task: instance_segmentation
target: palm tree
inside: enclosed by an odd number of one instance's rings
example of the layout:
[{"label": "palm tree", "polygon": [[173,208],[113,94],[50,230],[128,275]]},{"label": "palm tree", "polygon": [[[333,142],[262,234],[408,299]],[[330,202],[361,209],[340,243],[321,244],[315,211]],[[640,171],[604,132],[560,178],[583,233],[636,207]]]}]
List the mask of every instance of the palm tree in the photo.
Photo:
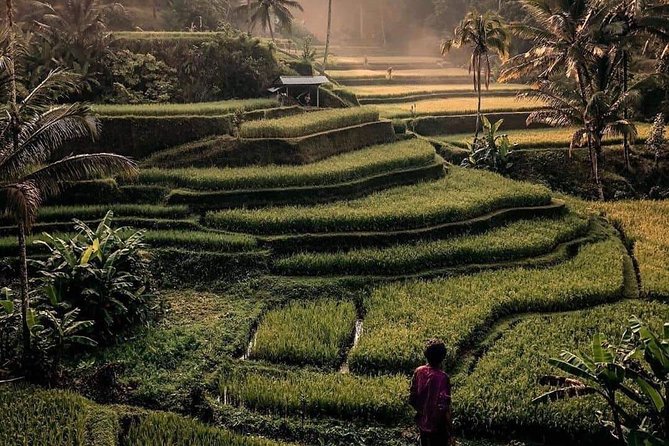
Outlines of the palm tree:
[{"label": "palm tree", "polygon": [[[618,70],[621,74],[623,91],[627,92],[629,88],[630,70],[630,59],[635,46],[641,46],[650,39],[656,39],[663,41],[669,41],[669,4],[659,4],[654,0],[620,0],[603,5],[611,8],[604,20],[604,29],[605,39],[611,44],[615,46],[618,52],[619,66]],[[630,144],[626,137],[624,143],[624,155],[626,168],[630,170]],[[628,118],[628,110],[624,111],[625,118]]]},{"label": "palm tree", "polygon": [[259,22],[264,30],[269,30],[272,41],[274,41],[274,31],[272,23],[272,16],[276,17],[280,25],[289,30],[294,19],[291,8],[295,8],[304,11],[298,0],[253,0],[244,5],[240,6],[241,9],[246,9],[249,19],[250,30],[253,30]]},{"label": "palm tree", "polygon": [[485,87],[489,88],[491,76],[491,65],[490,56],[495,54],[504,60],[508,57],[510,39],[505,26],[500,17],[489,12],[481,14],[474,10],[469,12],[454,30],[452,38],[441,43],[441,51],[443,56],[452,49],[467,46],[471,47],[471,54],[469,70],[473,75],[474,88],[478,95],[476,130],[474,141],[476,141],[480,132],[481,120],[481,107],[482,85],[485,78]]},{"label": "palm tree", "polygon": [[13,17],[12,1],[8,0],[7,19],[9,26],[1,38],[5,51],[0,57],[0,70],[3,81],[0,85],[0,94],[2,102],[0,117],[0,213],[13,219],[18,229],[20,289],[24,367],[28,363],[31,352],[31,336],[29,326],[29,288],[27,266],[26,237],[36,219],[39,207],[48,198],[58,194],[66,182],[75,181],[117,173],[134,174],[136,170],[135,164],[127,158],[113,154],[80,155],[70,156],[54,161],[55,152],[70,140],[89,136],[96,137],[98,133],[98,120],[92,116],[90,108],[81,104],[49,105],[75,89],[79,82],[79,76],[59,69],[51,72],[31,91],[20,84],[21,61],[27,56],[25,48],[18,40]]},{"label": "palm tree", "polygon": [[326,42],[325,46],[324,55],[323,69],[326,70],[327,68],[327,63],[329,54],[331,34],[332,22],[332,0],[328,0],[328,12],[327,29]]},{"label": "palm tree", "polygon": [[636,127],[627,120],[625,111],[635,96],[616,84],[615,72],[620,62],[620,51],[616,46],[602,40],[607,10],[600,2],[590,2],[586,0],[566,0],[556,5],[548,0],[521,0],[521,5],[533,22],[529,24],[514,24],[509,29],[518,36],[533,41],[533,46],[528,51],[509,60],[501,73],[500,80],[504,81],[532,77],[538,80],[538,89],[522,94],[545,100],[549,109],[529,114],[528,123],[541,123],[553,126],[564,126],[575,125],[579,128],[573,136],[571,147],[588,145],[591,167],[600,200],[605,197],[598,167],[603,158],[602,139],[607,134],[622,135],[630,141],[636,136]]}]

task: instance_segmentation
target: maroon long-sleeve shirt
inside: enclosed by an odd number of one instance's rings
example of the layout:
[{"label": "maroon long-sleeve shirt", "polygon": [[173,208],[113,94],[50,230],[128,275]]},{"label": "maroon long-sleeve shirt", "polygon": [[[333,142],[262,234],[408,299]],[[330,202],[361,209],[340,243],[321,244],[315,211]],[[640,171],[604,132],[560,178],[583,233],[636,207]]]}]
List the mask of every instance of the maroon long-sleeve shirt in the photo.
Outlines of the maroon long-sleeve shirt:
[{"label": "maroon long-sleeve shirt", "polygon": [[409,402],[413,408],[417,411],[416,420],[420,431],[426,433],[437,433],[444,432],[449,429],[448,421],[448,413],[450,408],[451,396],[451,389],[450,378],[443,370],[426,365],[418,368],[415,372],[411,383],[410,398]]}]

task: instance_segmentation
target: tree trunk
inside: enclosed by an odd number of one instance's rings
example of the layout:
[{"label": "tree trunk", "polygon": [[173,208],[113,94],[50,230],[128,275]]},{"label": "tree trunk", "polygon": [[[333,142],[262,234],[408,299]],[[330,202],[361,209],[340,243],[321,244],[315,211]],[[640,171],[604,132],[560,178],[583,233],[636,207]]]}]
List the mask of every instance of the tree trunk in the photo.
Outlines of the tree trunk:
[{"label": "tree trunk", "polygon": [[359,25],[360,41],[362,42],[364,38],[364,17],[363,2],[360,2],[359,7],[360,14],[359,15]]},{"label": "tree trunk", "polygon": [[272,24],[271,19],[272,19],[271,15],[268,10],[267,14],[268,16],[268,17],[267,21],[269,29],[272,42],[275,42],[274,33]]},{"label": "tree trunk", "polygon": [[[623,94],[627,94],[628,90],[629,64],[629,59],[627,50],[624,50],[623,57]],[[627,133],[624,136],[624,155],[625,167],[627,171],[631,171],[630,146],[629,139]],[[623,117],[626,121],[628,118],[628,109],[625,105],[623,112]]]},{"label": "tree trunk", "polygon": [[618,438],[618,444],[625,444],[625,442],[620,416],[616,408],[616,404],[615,393],[613,393],[609,398],[609,404],[611,408],[614,424],[615,433]]},{"label": "tree trunk", "polygon": [[475,143],[478,138],[480,132],[481,120],[481,112],[482,94],[481,87],[482,89],[481,82],[481,60],[480,56],[476,56],[476,61],[477,65],[475,68],[477,79],[476,81],[478,97],[477,109],[476,126],[474,141]]},{"label": "tree trunk", "polygon": [[247,20],[248,32],[250,35],[252,31],[251,14],[251,0],[247,0]]},{"label": "tree trunk", "polygon": [[28,325],[29,297],[27,263],[26,232],[24,221],[20,221],[18,225],[19,262],[20,288],[21,313],[22,325],[23,357],[23,365],[26,370],[28,366],[31,354],[31,335]]},{"label": "tree trunk", "polygon": [[380,14],[381,24],[382,42],[384,49],[387,45],[387,39],[385,21],[385,1],[382,1]]},{"label": "tree trunk", "polygon": [[603,186],[600,175],[599,168],[599,160],[602,149],[601,137],[597,135],[590,137],[589,135],[589,140],[592,148],[591,152],[591,156],[592,170],[597,190],[599,200],[604,201],[605,197],[604,198]]},{"label": "tree trunk", "polygon": [[328,0],[328,12],[327,31],[325,49],[324,55],[323,70],[327,70],[327,65],[329,53],[331,36],[332,18],[332,0]]}]

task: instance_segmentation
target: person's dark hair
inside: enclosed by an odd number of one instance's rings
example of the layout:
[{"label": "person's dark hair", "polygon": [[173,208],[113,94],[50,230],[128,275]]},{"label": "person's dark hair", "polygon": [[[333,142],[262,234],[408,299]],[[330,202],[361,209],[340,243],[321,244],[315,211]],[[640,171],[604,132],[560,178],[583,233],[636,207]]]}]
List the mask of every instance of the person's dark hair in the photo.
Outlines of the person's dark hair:
[{"label": "person's dark hair", "polygon": [[446,347],[443,341],[436,339],[432,339],[427,341],[424,353],[429,365],[436,367],[440,366],[444,360],[446,356],[447,352]]}]

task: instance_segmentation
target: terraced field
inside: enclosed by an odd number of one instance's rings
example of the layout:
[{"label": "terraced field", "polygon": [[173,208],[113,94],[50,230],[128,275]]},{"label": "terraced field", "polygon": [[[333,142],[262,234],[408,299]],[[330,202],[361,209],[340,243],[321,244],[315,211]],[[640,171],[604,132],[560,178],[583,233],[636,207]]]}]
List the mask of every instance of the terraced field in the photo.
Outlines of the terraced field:
[{"label": "terraced field", "polygon": [[[556,198],[546,187],[445,164],[427,141],[398,136],[384,116],[407,116],[403,105],[380,109],[362,108],[314,112],[284,117],[267,115],[243,122],[236,137],[220,132],[143,152],[141,174],[133,181],[111,180],[87,183],[83,195],[72,188],[69,202],[52,202],[41,210],[36,228],[71,236],[73,218],[94,222],[113,209],[117,223],[144,229],[153,268],[164,299],[164,316],[124,341],[82,360],[81,368],[117,364],[118,401],[141,409],[100,405],[68,393],[16,387],[9,393],[0,388],[0,413],[11,413],[11,430],[0,432],[0,441],[25,442],[20,429],[35,428],[27,412],[44,414],[39,434],[67,431],[63,444],[75,444],[83,438],[102,438],[95,444],[169,444],[269,446],[282,444],[407,446],[414,443],[407,397],[411,369],[422,363],[421,350],[428,337],[442,337],[448,347],[447,367],[455,379],[455,412],[459,434],[507,442],[519,436],[540,441],[547,436],[571,444],[605,444],[605,432],[593,419],[601,403],[594,399],[535,408],[530,400],[543,390],[538,379],[546,372],[545,359],[584,343],[594,329],[616,334],[629,316],[637,313],[656,326],[666,318],[668,287],[666,202],[619,203],[604,208],[637,241],[631,252],[612,222]],[[8,257],[16,249],[9,221],[0,221],[0,253]],[[428,115],[467,111],[467,105],[442,100],[435,109],[416,103]],[[151,106],[131,113],[177,120],[176,108],[162,111]],[[249,104],[212,104],[214,110],[237,110]],[[67,429],[56,428],[51,420],[67,415]],[[463,441],[466,446],[490,445],[487,440]],[[376,74],[356,73],[357,78],[375,78]],[[149,408],[192,415],[187,418]],[[437,69],[453,77],[463,72]],[[30,255],[44,254],[31,244]],[[505,98],[494,99],[502,111]],[[642,282],[637,281],[634,259]]]},{"label": "terraced field", "polygon": [[[503,133],[507,134],[511,143],[515,145],[517,149],[525,149],[529,150],[536,149],[565,148],[569,146],[576,128],[566,127],[568,128],[547,128],[543,129],[503,130]],[[458,147],[466,147],[466,143],[473,137],[471,133],[460,133],[456,134],[432,136],[434,138],[443,141]],[[636,143],[642,144],[649,135],[651,127],[648,123],[636,123],[638,135]],[[617,145],[622,143],[622,137],[609,137],[604,138],[604,143],[608,145]]]}]

